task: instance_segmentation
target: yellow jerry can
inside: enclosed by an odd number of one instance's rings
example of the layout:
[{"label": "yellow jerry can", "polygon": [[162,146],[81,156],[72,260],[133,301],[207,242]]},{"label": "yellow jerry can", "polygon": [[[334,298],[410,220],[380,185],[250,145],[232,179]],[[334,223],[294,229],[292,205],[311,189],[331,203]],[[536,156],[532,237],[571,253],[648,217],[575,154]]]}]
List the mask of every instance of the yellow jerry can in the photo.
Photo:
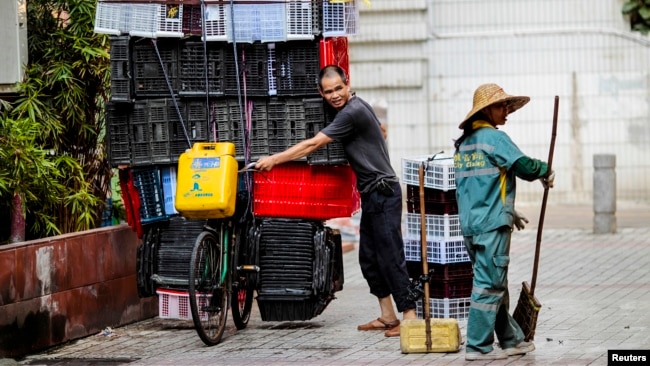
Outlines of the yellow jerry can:
[{"label": "yellow jerry can", "polygon": [[195,143],[191,149],[180,155],[178,163],[177,192],[176,190],[175,208],[184,217],[195,219],[224,218],[232,216],[235,210],[238,174],[238,164],[235,158],[235,145],[230,142],[222,142],[218,143]]}]

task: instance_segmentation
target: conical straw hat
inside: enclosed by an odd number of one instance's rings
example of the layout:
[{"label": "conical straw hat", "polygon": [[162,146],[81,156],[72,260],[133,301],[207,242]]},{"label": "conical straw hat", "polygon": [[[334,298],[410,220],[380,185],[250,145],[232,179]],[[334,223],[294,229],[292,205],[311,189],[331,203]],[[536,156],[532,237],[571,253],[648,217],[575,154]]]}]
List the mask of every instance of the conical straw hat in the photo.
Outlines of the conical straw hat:
[{"label": "conical straw hat", "polygon": [[512,113],[522,107],[529,102],[530,98],[526,96],[513,96],[506,93],[504,91],[501,87],[496,84],[483,84],[476,89],[473,99],[473,108],[467,115],[464,120],[460,123],[459,128],[464,130],[464,124],[474,115],[484,108],[497,103],[504,102],[508,102],[508,113]]}]

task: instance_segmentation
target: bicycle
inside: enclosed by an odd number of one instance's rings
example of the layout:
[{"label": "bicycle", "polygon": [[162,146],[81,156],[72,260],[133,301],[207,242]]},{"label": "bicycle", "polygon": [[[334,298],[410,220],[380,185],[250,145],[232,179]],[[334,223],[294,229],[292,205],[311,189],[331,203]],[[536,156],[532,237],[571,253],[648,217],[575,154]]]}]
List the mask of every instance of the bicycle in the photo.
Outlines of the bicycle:
[{"label": "bicycle", "polygon": [[254,162],[237,172],[245,174],[245,189],[238,192],[235,212],[232,216],[218,219],[209,219],[202,232],[198,235],[191,255],[189,279],[189,301],[193,322],[200,339],[208,346],[216,345],[221,341],[226,325],[228,309],[230,308],[236,328],[240,330],[246,327],[250,318],[258,268],[257,263],[257,251],[255,243],[248,231],[255,230],[254,219],[252,214],[251,183],[249,172],[253,170]]}]

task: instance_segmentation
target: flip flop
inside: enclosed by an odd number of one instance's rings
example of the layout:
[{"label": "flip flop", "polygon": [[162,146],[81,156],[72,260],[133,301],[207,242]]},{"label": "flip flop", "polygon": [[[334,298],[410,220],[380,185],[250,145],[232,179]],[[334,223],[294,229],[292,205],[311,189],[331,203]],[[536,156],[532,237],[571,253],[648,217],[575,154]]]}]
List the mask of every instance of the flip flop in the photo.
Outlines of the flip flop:
[{"label": "flip flop", "polygon": [[400,322],[399,320],[391,321],[393,322],[388,322],[380,318],[378,318],[375,320],[379,322],[383,325],[379,326],[378,326],[373,323],[376,321],[372,321],[365,324],[359,325],[356,329],[360,331],[375,330],[382,330],[384,331],[389,330],[398,326],[399,326]]}]

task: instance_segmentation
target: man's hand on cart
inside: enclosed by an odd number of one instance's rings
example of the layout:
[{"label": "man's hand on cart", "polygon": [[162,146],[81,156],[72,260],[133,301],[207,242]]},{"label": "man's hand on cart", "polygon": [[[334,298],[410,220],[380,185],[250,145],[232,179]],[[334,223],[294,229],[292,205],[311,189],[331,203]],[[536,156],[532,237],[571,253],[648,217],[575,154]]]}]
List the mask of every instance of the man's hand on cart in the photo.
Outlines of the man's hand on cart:
[{"label": "man's hand on cart", "polygon": [[257,161],[255,165],[255,169],[263,171],[269,171],[276,165],[275,160],[272,156],[266,156],[261,158]]},{"label": "man's hand on cart", "polygon": [[247,164],[247,165],[238,171],[238,172],[242,173],[241,172],[253,171],[257,170],[255,167],[257,163],[255,162],[254,162]]}]

